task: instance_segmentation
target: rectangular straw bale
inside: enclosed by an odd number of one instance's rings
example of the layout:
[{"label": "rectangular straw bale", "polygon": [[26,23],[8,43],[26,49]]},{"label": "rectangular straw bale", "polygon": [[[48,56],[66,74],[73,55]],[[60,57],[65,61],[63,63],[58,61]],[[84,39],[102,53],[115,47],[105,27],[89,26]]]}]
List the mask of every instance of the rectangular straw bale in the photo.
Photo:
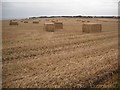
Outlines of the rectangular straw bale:
[{"label": "rectangular straw bale", "polygon": [[97,32],[101,32],[102,30],[102,25],[101,24],[93,23],[85,23],[87,24],[83,24],[82,29],[83,32],[87,33],[91,33],[94,32],[92,33]]},{"label": "rectangular straw bale", "polygon": [[86,21],[89,23],[91,21]]},{"label": "rectangular straw bale", "polygon": [[28,21],[24,21],[24,23],[28,23]]},{"label": "rectangular straw bale", "polygon": [[18,22],[17,21],[13,21],[11,19],[9,25],[18,25]]},{"label": "rectangular straw bale", "polygon": [[82,21],[78,19],[77,19],[77,21]]},{"label": "rectangular straw bale", "polygon": [[52,20],[51,22],[55,23],[57,21]]},{"label": "rectangular straw bale", "polygon": [[61,22],[54,22],[55,26],[55,29],[63,29],[63,23]]},{"label": "rectangular straw bale", "polygon": [[81,21],[84,23],[86,21]]},{"label": "rectangular straw bale", "polygon": [[33,21],[33,24],[39,24],[39,21]]},{"label": "rectangular straw bale", "polygon": [[44,30],[50,32],[54,32],[55,28],[55,27],[54,23],[45,23],[44,26]]}]

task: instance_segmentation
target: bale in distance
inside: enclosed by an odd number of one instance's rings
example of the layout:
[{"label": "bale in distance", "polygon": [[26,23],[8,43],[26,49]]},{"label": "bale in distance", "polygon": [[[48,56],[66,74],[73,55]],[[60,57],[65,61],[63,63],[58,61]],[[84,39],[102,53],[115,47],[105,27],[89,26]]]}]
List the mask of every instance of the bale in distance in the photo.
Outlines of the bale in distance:
[{"label": "bale in distance", "polygon": [[24,21],[24,23],[28,23],[28,21]]},{"label": "bale in distance", "polygon": [[44,30],[50,32],[54,32],[55,28],[55,27],[54,23],[45,23],[44,26]]},{"label": "bale in distance", "polygon": [[91,21],[86,21],[89,23]]},{"label": "bale in distance", "polygon": [[54,22],[55,26],[55,29],[63,29],[63,23],[61,22]]},{"label": "bale in distance", "polygon": [[55,23],[57,21],[53,20],[51,22]]},{"label": "bale in distance", "polygon": [[82,21],[78,19],[77,19],[76,21]]},{"label": "bale in distance", "polygon": [[33,21],[33,24],[39,24],[39,21]]},{"label": "bale in distance", "polygon": [[11,19],[9,25],[18,25],[18,22],[17,21],[13,21]]},{"label": "bale in distance", "polygon": [[86,21],[81,21],[84,23]]},{"label": "bale in distance", "polygon": [[83,24],[82,28],[82,32],[86,33],[90,33],[101,32],[102,30],[102,25],[97,23],[85,23],[87,24]]}]

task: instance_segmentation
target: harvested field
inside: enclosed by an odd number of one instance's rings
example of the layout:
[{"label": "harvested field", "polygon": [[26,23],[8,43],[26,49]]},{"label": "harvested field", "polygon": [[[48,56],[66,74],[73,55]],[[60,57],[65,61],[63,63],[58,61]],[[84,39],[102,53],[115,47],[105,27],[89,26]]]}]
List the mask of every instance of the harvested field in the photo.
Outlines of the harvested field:
[{"label": "harvested field", "polygon": [[[95,18],[94,19],[90,18],[84,18],[80,18],[81,21],[85,21],[86,20],[91,22],[92,23],[101,23],[102,25],[102,32],[100,33],[82,33],[82,24],[84,23],[76,21],[76,18],[55,18],[55,19],[60,21],[64,23],[64,28],[60,30],[58,30],[54,32],[46,32],[44,29],[43,31],[44,23],[46,23],[46,19],[41,19],[41,23],[34,25],[33,24],[31,20],[27,20],[31,23],[28,23],[27,25],[19,21],[18,19],[19,25],[18,27],[13,26],[9,26],[9,21],[3,21],[3,30],[2,34],[3,42],[2,47],[3,45],[2,51],[3,57],[2,55],[3,67],[3,87],[6,88],[46,88],[44,87],[51,88],[57,88],[62,87],[60,88],[85,87],[114,87],[117,85],[117,81],[118,67],[117,69],[118,61],[118,30],[117,26],[116,19],[106,19],[99,18],[99,20]],[[51,19],[47,19],[48,23],[53,19],[49,18]],[[107,22],[104,22],[105,19]]]}]

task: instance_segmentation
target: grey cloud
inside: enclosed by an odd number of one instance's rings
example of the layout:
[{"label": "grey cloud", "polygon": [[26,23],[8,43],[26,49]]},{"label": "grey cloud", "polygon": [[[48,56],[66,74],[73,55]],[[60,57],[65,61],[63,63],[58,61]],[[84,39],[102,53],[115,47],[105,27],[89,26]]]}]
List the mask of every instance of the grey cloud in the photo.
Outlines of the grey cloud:
[{"label": "grey cloud", "polygon": [[36,16],[49,15],[47,16],[54,15],[80,15],[78,14],[83,15],[116,15],[118,14],[117,10],[118,12],[118,1],[120,0],[25,0],[27,1],[21,0],[4,0],[3,3],[3,8],[2,6],[3,14],[3,19],[14,18],[23,18],[31,16]]}]

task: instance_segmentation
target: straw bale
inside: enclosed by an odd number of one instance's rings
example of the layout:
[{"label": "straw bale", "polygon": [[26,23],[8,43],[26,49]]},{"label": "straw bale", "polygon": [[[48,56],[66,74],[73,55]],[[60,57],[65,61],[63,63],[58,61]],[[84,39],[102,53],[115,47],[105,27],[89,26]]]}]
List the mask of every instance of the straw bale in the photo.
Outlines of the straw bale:
[{"label": "straw bale", "polygon": [[9,25],[18,25],[18,22],[17,21],[13,21],[11,19]]},{"label": "straw bale", "polygon": [[82,29],[83,32],[88,33],[97,32],[101,32],[102,30],[102,25],[97,23],[85,23],[87,24],[83,24]]},{"label": "straw bale", "polygon": [[54,23],[45,23],[44,26],[44,30],[50,32],[54,32],[55,28],[55,27]]},{"label": "straw bale", "polygon": [[39,21],[33,21],[33,24],[39,24]]},{"label": "straw bale", "polygon": [[24,23],[28,23],[28,21],[24,21]]},{"label": "straw bale", "polygon": [[55,29],[63,29],[63,23],[61,22],[54,22],[55,26]]}]

